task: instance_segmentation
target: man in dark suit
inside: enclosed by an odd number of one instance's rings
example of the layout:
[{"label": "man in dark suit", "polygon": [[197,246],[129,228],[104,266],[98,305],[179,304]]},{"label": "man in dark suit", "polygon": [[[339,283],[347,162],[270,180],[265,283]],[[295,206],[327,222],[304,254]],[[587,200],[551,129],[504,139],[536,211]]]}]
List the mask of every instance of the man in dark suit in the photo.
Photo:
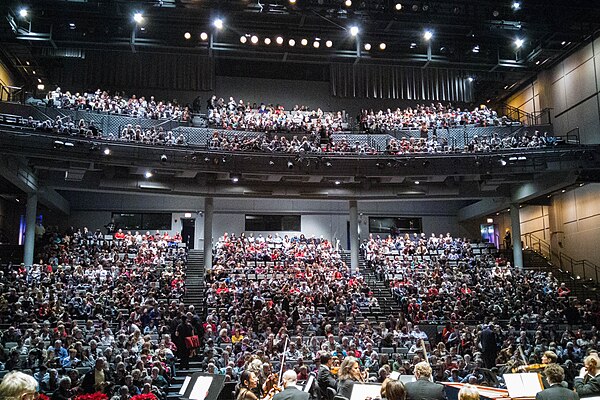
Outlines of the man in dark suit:
[{"label": "man in dark suit", "polygon": [[284,390],[278,393],[273,396],[273,400],[309,400],[309,393],[300,390],[295,386],[297,381],[297,376],[296,372],[292,369],[285,371],[282,377],[283,384]]},{"label": "man in dark suit", "polygon": [[414,373],[417,381],[406,383],[407,400],[445,400],[446,398],[443,385],[431,382],[432,369],[426,361],[416,364]]},{"label": "man in dark suit", "polygon": [[333,375],[330,369],[333,364],[333,359],[331,353],[323,353],[320,357],[320,361],[321,365],[318,372],[317,380],[322,399],[331,400],[327,388],[331,388],[337,391],[337,381]]},{"label": "man in dark suit", "polygon": [[490,326],[486,324],[483,327],[479,338],[482,350],[482,357],[485,363],[485,367],[489,369],[493,368],[496,364],[495,362],[496,360],[498,348],[497,349],[496,337]]},{"label": "man in dark suit", "polygon": [[579,400],[578,394],[562,385],[564,378],[564,371],[562,367],[554,363],[549,365],[543,370],[550,387],[536,394],[536,400]]},{"label": "man in dark suit", "polygon": [[85,374],[81,386],[85,393],[89,394],[97,392],[101,392],[108,393],[109,390],[113,383],[110,375],[108,369],[104,369],[107,367],[106,361],[103,357],[99,357],[96,361],[94,369]]}]

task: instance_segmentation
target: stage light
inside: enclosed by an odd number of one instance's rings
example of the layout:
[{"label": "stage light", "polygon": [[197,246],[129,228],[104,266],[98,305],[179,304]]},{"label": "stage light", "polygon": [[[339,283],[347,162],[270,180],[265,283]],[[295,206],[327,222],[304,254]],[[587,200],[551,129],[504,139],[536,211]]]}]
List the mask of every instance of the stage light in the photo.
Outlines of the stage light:
[{"label": "stage light", "polygon": [[202,32],[200,35],[200,39],[203,41],[206,41],[208,38],[208,34],[206,32]]},{"label": "stage light", "polygon": [[283,44],[283,40],[284,41],[282,37],[280,36],[279,35],[276,39],[276,43],[280,45]]},{"label": "stage light", "polygon": [[417,47],[417,44],[413,42],[413,43],[410,44],[410,48],[413,49]]},{"label": "stage light", "polygon": [[191,39],[191,35],[190,32],[185,32],[184,34],[184,38],[187,40]]},{"label": "stage light", "polygon": [[469,77],[467,78],[469,82],[473,82],[474,78],[473,77]]},{"label": "stage light", "polygon": [[333,44],[331,40],[327,40],[325,44],[327,46],[325,47],[331,48]]},{"label": "stage light", "polygon": [[215,19],[213,23],[214,27],[220,30],[223,28],[223,21],[221,19],[217,18],[218,19]]},{"label": "stage light", "polygon": [[301,44],[302,46],[306,46],[308,44],[308,40],[304,38],[304,39],[301,40]]},{"label": "stage light", "polygon": [[253,35],[250,40],[252,40],[250,41],[254,44],[257,44],[259,39],[258,38],[256,35]]},{"label": "stage light", "polygon": [[351,7],[352,5],[352,1],[350,0],[345,0],[345,6],[347,7]]},{"label": "stage light", "polygon": [[293,169],[294,165],[292,161],[288,161],[287,164],[287,168],[289,169]]},{"label": "stage light", "polygon": [[43,84],[38,84],[37,87],[38,90],[43,90],[45,89],[45,85]]},{"label": "stage light", "polygon": [[240,42],[244,44],[248,41],[247,40],[246,36],[241,36],[240,38]]},{"label": "stage light", "polygon": [[264,39],[264,43],[267,45],[269,45],[271,43],[271,39],[267,37],[267,38]]},{"label": "stage light", "polygon": [[315,48],[319,48],[320,46],[320,42],[315,40],[313,43],[313,47]]},{"label": "stage light", "polygon": [[386,49],[387,46],[386,43],[382,42],[379,46],[380,50],[382,50],[382,51]]},{"label": "stage light", "polygon": [[402,4],[400,3],[396,3],[395,8],[398,12],[399,11],[402,9]]},{"label": "stage light", "polygon": [[478,53],[480,52],[480,48],[479,45],[477,45],[473,47],[472,52],[474,53]]},{"label": "stage light", "polygon": [[520,9],[521,7],[521,6],[520,2],[516,1],[514,3],[513,1],[512,7],[515,11]]},{"label": "stage light", "polygon": [[111,153],[110,149],[109,148],[105,148],[103,151],[104,155],[110,155]]},{"label": "stage light", "polygon": [[134,21],[138,24],[142,23],[144,18],[143,19],[143,14],[139,12],[136,12],[133,17]]},{"label": "stage light", "polygon": [[289,0],[290,5],[291,4],[295,4],[296,2],[296,0]]},{"label": "stage light", "polygon": [[425,31],[423,36],[426,41],[428,41],[433,37],[433,33],[431,31],[427,30],[428,31]]},{"label": "stage light", "polygon": [[354,26],[350,27],[350,34],[353,36],[357,36],[359,32],[359,28],[357,26]]},{"label": "stage light", "polygon": [[421,184],[420,183],[420,181],[417,180],[413,182],[416,184],[417,185]]},{"label": "stage light", "polygon": [[153,175],[151,171],[146,171],[144,174],[145,178],[148,179],[152,177]]},{"label": "stage light", "polygon": [[296,43],[294,39],[290,39],[288,43],[290,47],[294,47]]},{"label": "stage light", "polygon": [[232,175],[231,178],[232,182],[235,183],[239,182],[239,175]]},{"label": "stage light", "polygon": [[364,48],[366,51],[370,51],[371,49],[371,45],[370,43],[366,43],[364,44]]},{"label": "stage light", "polygon": [[334,185],[340,185],[341,183],[341,181],[340,180],[336,180],[334,183],[336,184]]},{"label": "stage light", "polygon": [[501,161],[499,161],[502,166],[506,166],[507,164],[506,160],[502,159],[499,160]]},{"label": "stage light", "polygon": [[521,48],[523,46],[524,42],[524,40],[520,38],[516,38],[518,39],[515,39],[514,43],[517,48]]},{"label": "stage light", "polygon": [[24,18],[28,16],[28,9],[24,8],[23,8],[19,10],[19,13],[20,17]]},{"label": "stage light", "polygon": [[72,30],[76,29],[76,24],[72,22],[70,23],[69,24],[69,28]]}]

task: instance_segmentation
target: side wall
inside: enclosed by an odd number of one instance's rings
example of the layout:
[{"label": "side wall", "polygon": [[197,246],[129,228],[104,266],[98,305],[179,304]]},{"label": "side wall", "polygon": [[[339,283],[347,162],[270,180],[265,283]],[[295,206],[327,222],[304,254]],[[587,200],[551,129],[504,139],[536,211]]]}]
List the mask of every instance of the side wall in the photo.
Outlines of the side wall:
[{"label": "side wall", "polygon": [[[14,85],[14,79],[12,75],[8,70],[4,64],[0,61],[0,86],[10,86]],[[8,100],[8,96],[6,93],[2,92],[1,94],[0,92],[0,101],[3,101]]]},{"label": "side wall", "polygon": [[581,141],[585,144],[600,144],[600,79],[598,75],[600,71],[600,37],[573,54],[551,69],[540,73],[535,82],[522,89],[508,100],[508,104],[528,112],[535,112],[545,108],[550,108],[554,129],[557,134],[564,134],[578,127]]}]

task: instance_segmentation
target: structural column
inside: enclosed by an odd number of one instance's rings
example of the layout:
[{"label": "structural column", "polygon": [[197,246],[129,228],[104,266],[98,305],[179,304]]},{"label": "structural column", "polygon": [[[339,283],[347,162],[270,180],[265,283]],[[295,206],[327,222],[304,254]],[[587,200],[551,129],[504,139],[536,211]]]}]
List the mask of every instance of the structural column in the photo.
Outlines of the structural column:
[{"label": "structural column", "polygon": [[34,252],[35,238],[36,220],[38,197],[37,193],[33,192],[28,194],[27,202],[26,207],[26,226],[24,246],[24,263],[27,268],[33,264]]},{"label": "structural column", "polygon": [[520,211],[519,204],[512,204],[510,208],[512,238],[513,254],[514,266],[520,268],[524,267],[523,263],[522,244],[521,238],[520,219]]},{"label": "structural column", "polygon": [[207,270],[212,268],[212,230],[213,220],[214,206],[212,197],[205,198],[204,217],[204,259],[205,269]]},{"label": "structural column", "polygon": [[359,263],[359,248],[358,225],[358,219],[357,200],[349,200],[350,224],[350,242],[351,264],[351,271],[355,273],[358,269]]}]

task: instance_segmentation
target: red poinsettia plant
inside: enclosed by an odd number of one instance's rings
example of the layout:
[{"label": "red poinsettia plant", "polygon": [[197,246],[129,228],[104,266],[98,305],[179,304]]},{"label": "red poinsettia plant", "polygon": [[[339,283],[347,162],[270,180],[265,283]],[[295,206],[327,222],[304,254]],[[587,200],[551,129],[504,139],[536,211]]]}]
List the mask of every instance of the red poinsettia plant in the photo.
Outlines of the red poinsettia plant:
[{"label": "red poinsettia plant", "polygon": [[150,393],[146,394],[142,394],[136,395],[131,398],[131,400],[157,400],[156,396],[154,394]]},{"label": "red poinsettia plant", "polygon": [[108,400],[108,396],[105,394],[101,392],[95,392],[97,393],[89,394],[85,394],[76,396],[73,400]]}]

